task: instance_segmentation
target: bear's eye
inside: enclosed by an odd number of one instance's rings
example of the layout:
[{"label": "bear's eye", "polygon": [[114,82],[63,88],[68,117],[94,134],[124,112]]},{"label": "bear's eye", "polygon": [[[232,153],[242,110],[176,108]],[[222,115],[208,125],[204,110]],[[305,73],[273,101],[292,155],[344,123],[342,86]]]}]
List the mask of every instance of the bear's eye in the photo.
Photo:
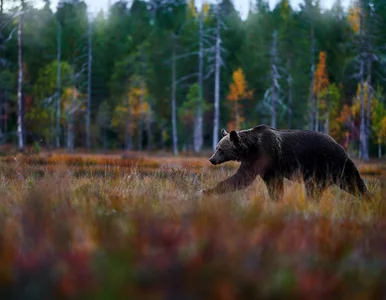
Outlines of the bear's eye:
[{"label": "bear's eye", "polygon": [[220,149],[217,151],[221,154],[224,152],[222,151],[224,150]]}]

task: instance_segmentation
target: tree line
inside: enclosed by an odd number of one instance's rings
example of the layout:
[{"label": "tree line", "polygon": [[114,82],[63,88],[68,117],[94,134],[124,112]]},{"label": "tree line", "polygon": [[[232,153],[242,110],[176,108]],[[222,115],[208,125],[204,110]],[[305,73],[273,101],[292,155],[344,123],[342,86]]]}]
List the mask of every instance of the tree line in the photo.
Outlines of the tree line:
[{"label": "tree line", "polygon": [[91,14],[85,2],[78,0],[60,1],[54,12],[48,0],[42,8],[35,8],[33,1],[16,0],[7,9],[2,0],[0,7],[0,144],[13,143],[21,150],[28,144],[40,144],[52,148],[120,149],[139,150],[171,149],[176,155],[180,151],[199,151],[217,146],[220,128],[237,129],[249,128],[263,123],[276,128],[308,129],[328,133],[353,154],[368,161],[370,155],[382,156],[382,147],[386,141],[385,73],[386,33],[386,7],[382,0],[356,0],[346,10],[338,0],[328,9],[322,9],[319,0],[304,0],[297,9],[292,8],[288,0],[282,0],[271,10],[266,0],[257,0],[251,6],[247,18],[243,20],[230,0],[224,0],[214,3],[205,2],[199,7],[191,0],[119,1],[110,6],[106,13]]}]

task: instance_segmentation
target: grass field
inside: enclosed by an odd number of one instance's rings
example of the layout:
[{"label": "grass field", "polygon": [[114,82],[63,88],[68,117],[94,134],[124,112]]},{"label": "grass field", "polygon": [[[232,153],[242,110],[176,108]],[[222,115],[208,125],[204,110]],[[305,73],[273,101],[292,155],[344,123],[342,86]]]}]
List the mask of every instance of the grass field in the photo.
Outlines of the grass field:
[{"label": "grass field", "polygon": [[368,164],[356,163],[369,188],[376,196],[372,202],[361,202],[336,188],[328,189],[320,202],[309,201],[305,198],[303,185],[286,182],[285,196],[281,202],[270,202],[265,186],[259,179],[247,190],[221,196],[195,197],[197,191],[214,185],[234,172],[237,164],[211,167],[206,157],[171,157],[167,155],[142,156],[134,153],[99,155],[47,154],[22,156],[0,156],[0,299],[262,299],[266,298],[359,299],[380,298],[386,294],[386,205],[385,201],[386,163],[375,161]]}]

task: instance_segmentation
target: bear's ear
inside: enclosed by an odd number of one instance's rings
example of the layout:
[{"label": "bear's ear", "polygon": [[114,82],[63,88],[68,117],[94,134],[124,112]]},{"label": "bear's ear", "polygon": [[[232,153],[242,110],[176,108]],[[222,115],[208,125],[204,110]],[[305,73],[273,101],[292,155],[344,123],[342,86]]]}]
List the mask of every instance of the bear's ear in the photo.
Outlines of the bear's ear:
[{"label": "bear's ear", "polygon": [[223,137],[227,135],[228,135],[228,133],[225,129],[221,129],[221,133],[222,137]]},{"label": "bear's ear", "polygon": [[234,130],[233,129],[230,133],[230,137],[231,141],[232,141],[236,144],[238,144],[240,139],[239,140],[239,136],[238,133]]}]

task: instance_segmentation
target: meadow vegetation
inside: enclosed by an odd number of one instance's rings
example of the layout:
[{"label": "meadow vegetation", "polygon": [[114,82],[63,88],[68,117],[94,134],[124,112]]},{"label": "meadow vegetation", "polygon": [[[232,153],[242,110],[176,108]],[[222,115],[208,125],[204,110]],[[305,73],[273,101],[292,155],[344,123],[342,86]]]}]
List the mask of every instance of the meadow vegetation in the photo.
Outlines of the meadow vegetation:
[{"label": "meadow vegetation", "polygon": [[133,154],[104,156],[100,155],[87,155],[42,154],[26,156],[5,156],[0,159],[0,296],[4,299],[246,299],[283,297],[314,298],[338,297],[344,299],[377,298],[385,293],[386,257],[386,210],[383,173],[386,167],[378,162],[358,166],[375,198],[372,202],[360,201],[334,187],[327,191],[319,203],[306,199],[303,185],[287,182],[284,199],[279,202],[272,202],[262,181],[258,178],[255,184],[247,190],[221,196],[201,197],[194,196],[199,189],[212,186],[235,171],[236,163],[222,167],[211,167],[205,158],[140,157]]}]

